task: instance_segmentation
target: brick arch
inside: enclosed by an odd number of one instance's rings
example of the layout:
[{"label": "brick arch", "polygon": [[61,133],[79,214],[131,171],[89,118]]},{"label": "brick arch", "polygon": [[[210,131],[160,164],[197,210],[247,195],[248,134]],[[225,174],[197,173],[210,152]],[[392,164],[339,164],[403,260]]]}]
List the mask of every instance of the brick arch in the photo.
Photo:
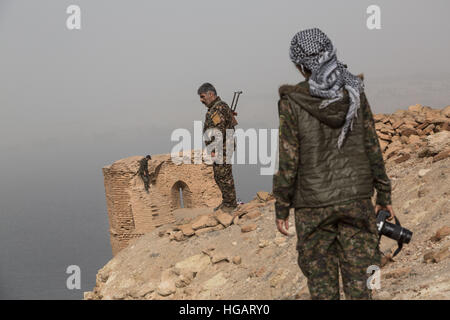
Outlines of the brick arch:
[{"label": "brick arch", "polygon": [[192,192],[191,192],[189,187],[184,181],[180,180],[178,180],[178,181],[174,183],[171,189],[171,193],[170,200],[171,210],[175,210],[176,209],[181,208],[181,203],[180,190],[181,188],[181,193],[182,195],[184,208],[190,208],[193,206],[192,203]]}]

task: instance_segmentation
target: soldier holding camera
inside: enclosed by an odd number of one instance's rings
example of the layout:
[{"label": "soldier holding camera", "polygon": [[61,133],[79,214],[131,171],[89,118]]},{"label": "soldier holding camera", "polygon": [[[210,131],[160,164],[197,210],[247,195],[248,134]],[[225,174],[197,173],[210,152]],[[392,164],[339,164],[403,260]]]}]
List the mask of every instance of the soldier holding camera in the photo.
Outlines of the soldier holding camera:
[{"label": "soldier holding camera", "polygon": [[[372,265],[380,265],[379,236],[377,228],[376,213],[382,208],[390,213],[384,217],[390,220],[395,216],[391,204],[391,184],[386,172],[370,107],[364,92],[363,77],[351,74],[345,65],[336,59],[336,50],[330,40],[321,30],[314,28],[298,32],[291,41],[290,58],[306,80],[296,85],[282,85],[279,90],[279,169],[273,179],[273,193],[275,197],[276,223],[279,231],[287,236],[289,209],[295,207],[295,223],[297,235],[298,264],[308,281],[308,286],[312,299],[339,299],[339,268],[342,275],[345,296],[349,299],[371,299],[371,293],[366,284],[368,276],[367,268]],[[370,202],[375,188],[377,190],[376,207]]]}]

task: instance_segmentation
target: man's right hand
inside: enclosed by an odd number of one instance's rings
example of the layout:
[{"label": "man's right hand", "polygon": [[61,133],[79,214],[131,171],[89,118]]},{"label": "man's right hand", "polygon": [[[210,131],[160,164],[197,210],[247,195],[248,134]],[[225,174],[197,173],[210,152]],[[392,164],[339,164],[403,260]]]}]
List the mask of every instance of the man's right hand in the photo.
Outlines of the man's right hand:
[{"label": "man's right hand", "polygon": [[276,225],[279,232],[287,236],[289,236],[288,230],[289,228],[289,220],[287,217],[286,220],[280,219],[276,219]]},{"label": "man's right hand", "polygon": [[389,212],[390,214],[390,216],[386,219],[388,220],[392,220],[395,216],[394,209],[393,211],[392,205],[382,206],[377,204],[375,207],[375,213],[377,214],[379,210],[385,210]]}]

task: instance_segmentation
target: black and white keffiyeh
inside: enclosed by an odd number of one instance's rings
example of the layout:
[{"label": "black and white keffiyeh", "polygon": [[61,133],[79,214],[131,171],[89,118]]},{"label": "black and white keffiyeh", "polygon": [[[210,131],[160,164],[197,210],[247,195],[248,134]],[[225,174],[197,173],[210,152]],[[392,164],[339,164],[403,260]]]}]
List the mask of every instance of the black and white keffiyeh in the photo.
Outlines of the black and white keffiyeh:
[{"label": "black and white keffiyeh", "polygon": [[318,108],[324,108],[331,103],[343,98],[343,87],[348,91],[350,99],[350,106],[347,113],[345,122],[338,139],[338,148],[340,149],[349,129],[352,130],[354,120],[357,116],[357,112],[360,106],[360,95],[364,90],[364,85],[361,79],[349,72],[346,65],[337,60],[336,53],[336,49],[327,35],[317,28],[313,28],[300,31],[292,38],[290,49],[290,57],[293,63],[303,66],[310,70],[312,73],[308,81],[310,88],[310,94],[317,97],[326,98]]}]

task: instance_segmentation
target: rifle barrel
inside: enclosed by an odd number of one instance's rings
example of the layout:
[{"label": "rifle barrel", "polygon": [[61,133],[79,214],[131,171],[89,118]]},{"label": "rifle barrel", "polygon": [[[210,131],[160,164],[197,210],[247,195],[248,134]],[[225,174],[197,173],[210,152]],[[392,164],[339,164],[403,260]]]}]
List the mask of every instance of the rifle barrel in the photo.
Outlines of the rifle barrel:
[{"label": "rifle barrel", "polygon": [[233,110],[234,111],[235,111],[238,101],[239,97],[242,92],[243,91],[239,91],[238,93],[237,91],[237,96],[235,106]]},{"label": "rifle barrel", "polygon": [[231,105],[231,109],[234,111],[233,107],[236,95],[236,92],[234,92],[233,100],[232,101]]}]

